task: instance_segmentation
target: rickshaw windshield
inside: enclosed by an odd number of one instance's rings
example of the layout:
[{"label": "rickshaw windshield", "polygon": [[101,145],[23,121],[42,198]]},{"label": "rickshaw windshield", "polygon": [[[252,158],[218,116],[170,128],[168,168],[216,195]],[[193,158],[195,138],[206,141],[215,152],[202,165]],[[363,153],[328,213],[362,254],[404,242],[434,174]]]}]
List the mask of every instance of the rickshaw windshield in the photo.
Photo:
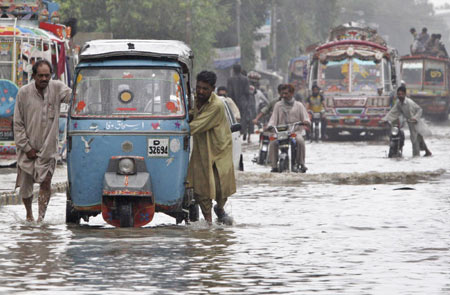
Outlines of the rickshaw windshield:
[{"label": "rickshaw windshield", "polygon": [[174,69],[140,68],[90,68],[88,69],[81,69],[77,76],[76,83],[76,90],[71,110],[72,116],[77,117],[162,117],[179,117],[185,115],[182,89],[179,73]]},{"label": "rickshaw windshield", "polygon": [[402,65],[402,78],[405,82],[408,87],[415,86],[415,87],[420,86],[421,88],[422,84],[422,80],[423,62],[421,61],[404,61]]}]

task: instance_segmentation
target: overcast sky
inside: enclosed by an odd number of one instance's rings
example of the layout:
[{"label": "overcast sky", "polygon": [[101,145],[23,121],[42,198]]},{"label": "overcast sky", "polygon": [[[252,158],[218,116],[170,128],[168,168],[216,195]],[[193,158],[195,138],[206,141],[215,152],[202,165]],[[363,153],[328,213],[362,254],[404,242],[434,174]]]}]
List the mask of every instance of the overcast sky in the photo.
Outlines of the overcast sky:
[{"label": "overcast sky", "polygon": [[450,0],[430,0],[428,1],[432,3],[436,6],[440,6],[446,3],[450,3]]}]

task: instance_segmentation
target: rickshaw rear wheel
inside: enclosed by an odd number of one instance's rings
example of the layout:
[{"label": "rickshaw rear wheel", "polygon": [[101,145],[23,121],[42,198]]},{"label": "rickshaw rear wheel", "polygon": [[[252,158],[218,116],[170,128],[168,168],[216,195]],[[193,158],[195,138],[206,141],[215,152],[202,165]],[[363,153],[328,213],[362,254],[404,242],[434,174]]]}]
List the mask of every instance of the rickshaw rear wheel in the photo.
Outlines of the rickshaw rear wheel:
[{"label": "rickshaw rear wheel", "polygon": [[69,190],[67,187],[66,192],[67,199],[66,202],[66,223],[79,224],[80,222],[81,217],[78,211],[76,211],[71,200]]},{"label": "rickshaw rear wheel", "polygon": [[133,207],[131,202],[121,202],[118,209],[119,213],[120,227],[133,227],[134,225],[134,218],[132,210],[133,212]]}]

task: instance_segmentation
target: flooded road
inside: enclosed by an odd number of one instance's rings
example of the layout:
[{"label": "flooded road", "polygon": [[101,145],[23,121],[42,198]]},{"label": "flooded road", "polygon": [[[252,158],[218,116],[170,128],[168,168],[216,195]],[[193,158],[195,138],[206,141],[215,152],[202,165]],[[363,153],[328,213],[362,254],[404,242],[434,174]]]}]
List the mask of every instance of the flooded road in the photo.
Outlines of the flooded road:
[{"label": "flooded road", "polygon": [[[450,294],[450,183],[448,147],[450,143],[450,126],[437,126],[433,137],[427,140],[433,153],[432,158],[411,158],[411,143],[407,140],[403,159],[392,160],[385,157],[386,144],[381,142],[331,142],[307,145],[307,164],[309,168],[307,175],[293,175],[267,174],[268,167],[253,165],[251,159],[257,146],[247,146],[245,152],[246,172],[240,173],[238,193],[232,197],[226,209],[235,217],[235,225],[227,227],[214,225],[211,229],[202,221],[188,225],[174,225],[174,219],[158,213],[149,227],[138,229],[115,229],[106,225],[100,216],[91,219],[90,223],[69,227],[65,223],[65,195],[60,193],[53,195],[44,225],[25,223],[23,206],[0,206],[0,293],[53,294],[60,292],[71,294],[128,294],[135,292],[146,294]],[[387,183],[350,181],[344,184],[333,181],[333,177],[356,177],[362,173],[394,175]],[[282,185],[276,183],[290,177],[300,181]],[[2,180],[9,188],[13,175],[7,174]],[[406,180],[400,176],[406,173],[419,176]],[[420,178],[427,171],[436,173]]]}]

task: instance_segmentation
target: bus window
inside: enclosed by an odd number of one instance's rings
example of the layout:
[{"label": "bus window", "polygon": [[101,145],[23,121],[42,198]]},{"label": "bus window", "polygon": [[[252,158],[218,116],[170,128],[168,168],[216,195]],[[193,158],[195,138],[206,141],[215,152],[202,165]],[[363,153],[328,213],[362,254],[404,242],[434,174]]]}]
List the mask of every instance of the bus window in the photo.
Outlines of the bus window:
[{"label": "bus window", "polygon": [[421,61],[404,61],[402,67],[402,78],[405,82],[407,87],[410,86],[421,86],[422,84],[422,76],[423,62]]},{"label": "bus window", "polygon": [[0,55],[0,79],[11,80],[12,80],[12,42],[2,42],[0,45],[1,54]]},{"label": "bus window", "polygon": [[425,66],[425,73],[424,84],[428,86],[438,86],[440,87],[445,86],[444,74],[445,72],[445,64],[437,62],[430,61],[426,61]]}]

